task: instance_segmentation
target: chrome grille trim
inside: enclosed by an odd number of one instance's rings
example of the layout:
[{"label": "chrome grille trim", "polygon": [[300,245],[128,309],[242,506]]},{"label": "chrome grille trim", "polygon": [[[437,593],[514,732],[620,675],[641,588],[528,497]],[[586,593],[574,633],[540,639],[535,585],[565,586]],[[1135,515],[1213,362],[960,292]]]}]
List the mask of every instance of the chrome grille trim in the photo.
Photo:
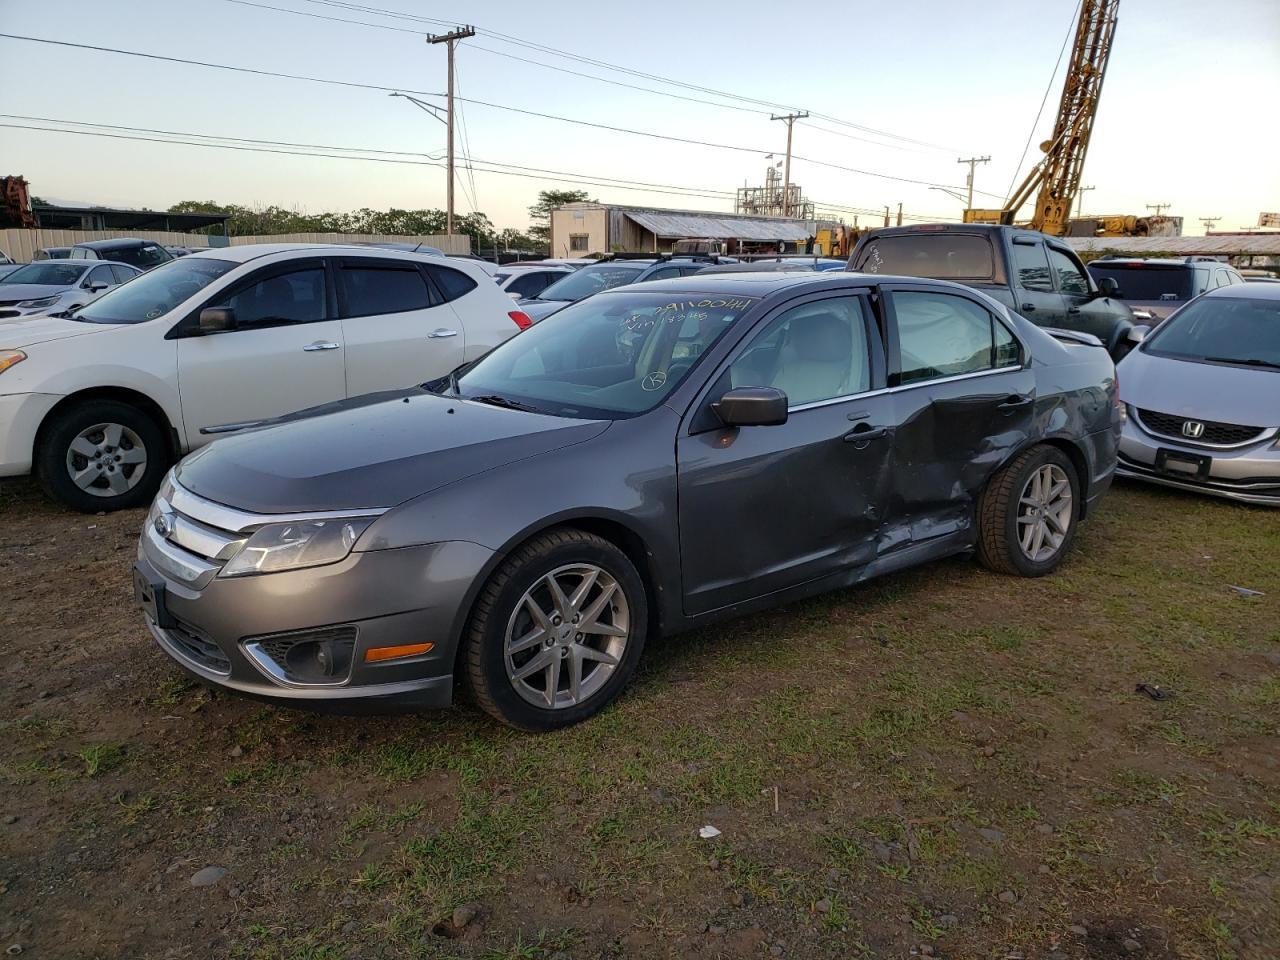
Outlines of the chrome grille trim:
[{"label": "chrome grille trim", "polygon": [[[1246,447],[1270,440],[1280,431],[1276,428],[1266,428],[1224,423],[1220,421],[1204,420],[1191,415],[1169,414],[1139,407],[1130,404],[1130,413],[1144,432],[1153,437],[1170,441],[1183,446],[1223,450],[1230,450]],[[1206,425],[1206,432],[1219,428],[1236,431],[1253,431],[1252,435],[1240,441],[1228,443],[1214,442],[1203,438],[1190,438],[1178,433],[1157,429],[1155,424],[1147,420],[1164,418],[1169,422],[1195,420]]]},{"label": "chrome grille trim", "polygon": [[208,527],[232,533],[252,533],[255,529],[269,524],[313,520],[338,519],[381,516],[391,508],[383,507],[330,511],[309,511],[280,514],[259,514],[238,510],[195,495],[173,478],[172,483],[174,490],[171,505],[175,511]]}]

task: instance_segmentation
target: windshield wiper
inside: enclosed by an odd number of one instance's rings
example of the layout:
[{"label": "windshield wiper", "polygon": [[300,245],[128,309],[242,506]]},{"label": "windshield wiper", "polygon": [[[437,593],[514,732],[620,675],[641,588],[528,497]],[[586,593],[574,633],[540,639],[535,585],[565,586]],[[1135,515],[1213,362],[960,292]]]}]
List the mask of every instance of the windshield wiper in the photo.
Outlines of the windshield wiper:
[{"label": "windshield wiper", "polygon": [[544,412],[539,408],[530,404],[499,395],[480,395],[478,396],[465,396],[464,399],[519,411],[539,413]]},{"label": "windshield wiper", "polygon": [[1280,369],[1280,363],[1256,358],[1236,358],[1214,357],[1206,357],[1205,360],[1212,362],[1216,362],[1237,365],[1255,366],[1275,369]]}]

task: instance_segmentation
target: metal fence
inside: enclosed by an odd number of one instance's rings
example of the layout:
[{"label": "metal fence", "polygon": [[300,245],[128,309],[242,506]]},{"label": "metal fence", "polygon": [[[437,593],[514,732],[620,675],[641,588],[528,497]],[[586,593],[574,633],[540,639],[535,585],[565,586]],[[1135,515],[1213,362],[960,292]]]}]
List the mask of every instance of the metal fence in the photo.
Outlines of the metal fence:
[{"label": "metal fence", "polygon": [[2,229],[0,233],[0,250],[18,263],[30,262],[38,250],[51,247],[64,247],[95,240],[122,238],[148,239],[166,245],[184,246],[192,249],[260,243],[318,243],[341,244],[379,242],[411,243],[434,247],[450,254],[466,254],[470,252],[470,237],[461,234],[412,236],[342,234],[297,234],[223,237],[173,232],[143,231],[93,231],[54,229]]}]

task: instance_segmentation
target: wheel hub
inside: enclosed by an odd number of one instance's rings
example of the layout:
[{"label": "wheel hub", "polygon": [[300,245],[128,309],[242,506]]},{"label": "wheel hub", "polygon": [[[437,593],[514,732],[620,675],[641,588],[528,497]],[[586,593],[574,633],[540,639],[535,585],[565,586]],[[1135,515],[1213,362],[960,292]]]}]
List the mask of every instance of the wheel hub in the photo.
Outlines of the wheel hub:
[{"label": "wheel hub", "polygon": [[138,484],[146,473],[147,451],[139,435],[128,427],[117,423],[99,423],[82,430],[69,445],[66,455],[66,469],[71,479],[80,489],[93,496],[106,498],[122,495]]}]

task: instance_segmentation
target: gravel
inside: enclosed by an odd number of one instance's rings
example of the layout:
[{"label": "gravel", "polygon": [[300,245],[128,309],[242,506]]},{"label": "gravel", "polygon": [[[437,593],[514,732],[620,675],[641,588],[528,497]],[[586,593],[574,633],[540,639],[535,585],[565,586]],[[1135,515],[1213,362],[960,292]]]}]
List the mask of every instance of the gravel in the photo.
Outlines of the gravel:
[{"label": "gravel", "polygon": [[196,872],[190,879],[191,885],[195,887],[207,887],[215,884],[223,878],[227,872],[225,868],[210,865]]}]

